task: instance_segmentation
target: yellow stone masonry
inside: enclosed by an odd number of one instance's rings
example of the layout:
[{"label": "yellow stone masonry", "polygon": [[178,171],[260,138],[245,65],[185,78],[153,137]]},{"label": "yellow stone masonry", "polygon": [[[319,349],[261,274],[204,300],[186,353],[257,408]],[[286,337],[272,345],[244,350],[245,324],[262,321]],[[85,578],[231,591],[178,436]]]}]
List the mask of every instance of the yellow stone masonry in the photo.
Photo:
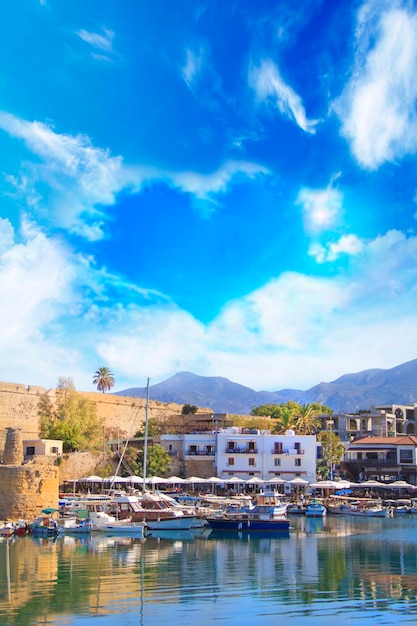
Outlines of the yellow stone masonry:
[{"label": "yellow stone masonry", "polygon": [[[6,430],[9,427],[22,429],[22,439],[35,439],[39,437],[37,407],[40,396],[47,391],[52,401],[55,397],[56,389],[47,390],[38,386],[26,386],[22,384],[0,382],[0,450],[4,449]],[[97,415],[104,420],[104,425],[108,427],[118,427],[122,430],[132,434],[139,429],[144,422],[146,409],[146,399],[112,395],[95,392],[86,392],[76,391],[97,405]],[[181,413],[182,405],[174,403],[163,403],[158,401],[150,400],[149,405],[149,417],[163,420]],[[201,409],[205,412],[210,412],[210,409]]]}]

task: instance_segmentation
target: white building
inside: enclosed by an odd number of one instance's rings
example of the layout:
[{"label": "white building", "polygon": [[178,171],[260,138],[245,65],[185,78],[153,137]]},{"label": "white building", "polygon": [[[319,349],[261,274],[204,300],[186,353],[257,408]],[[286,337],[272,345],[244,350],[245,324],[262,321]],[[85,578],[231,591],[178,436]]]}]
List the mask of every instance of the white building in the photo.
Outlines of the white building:
[{"label": "white building", "polygon": [[236,476],[247,480],[254,476],[266,481],[277,478],[287,481],[299,477],[309,482],[315,482],[316,477],[317,444],[315,435],[295,435],[293,431],[289,431],[284,435],[273,434],[268,430],[248,429],[237,427],[222,428],[217,432],[196,433],[181,435],[161,435],[161,445],[166,448],[169,454],[177,454],[182,464],[182,469],[185,476],[195,475],[205,477],[215,474],[221,478]]},{"label": "white building", "polygon": [[293,431],[287,431],[285,435],[272,434],[268,431],[233,427],[221,430],[217,435],[217,475],[222,478],[226,478],[232,475],[247,479],[255,476],[266,481],[276,478],[281,478],[286,481],[299,477],[311,482],[316,481],[316,462],[317,456],[316,437],[309,435],[295,435]]},{"label": "white building", "polygon": [[62,440],[57,440],[38,439],[34,440],[23,440],[24,456],[25,460],[29,459],[35,456],[58,457],[62,456],[63,450],[63,444]]}]

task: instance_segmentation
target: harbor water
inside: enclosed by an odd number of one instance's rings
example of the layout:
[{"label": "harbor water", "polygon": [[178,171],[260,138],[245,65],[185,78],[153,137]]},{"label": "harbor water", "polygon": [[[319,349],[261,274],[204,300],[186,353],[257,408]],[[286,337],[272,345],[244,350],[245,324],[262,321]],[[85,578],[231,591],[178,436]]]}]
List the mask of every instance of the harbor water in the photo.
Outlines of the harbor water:
[{"label": "harbor water", "polygon": [[242,626],[257,624],[325,625],[356,624],[375,626],[417,623],[417,515],[405,515],[397,518],[370,518],[335,516],[319,519],[292,516],[290,534],[263,535],[168,532],[143,539],[109,536],[97,533],[85,538],[67,536],[54,539],[27,537],[0,540],[0,625],[8,626],[52,625],[57,626],[111,626],[118,623],[124,626],[238,624]]}]

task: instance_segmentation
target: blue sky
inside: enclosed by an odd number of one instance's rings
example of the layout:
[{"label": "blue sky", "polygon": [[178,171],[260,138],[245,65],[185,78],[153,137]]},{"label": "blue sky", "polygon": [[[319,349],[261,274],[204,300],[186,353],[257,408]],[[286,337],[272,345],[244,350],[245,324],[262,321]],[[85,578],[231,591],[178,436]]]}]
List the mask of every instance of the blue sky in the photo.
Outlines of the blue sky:
[{"label": "blue sky", "polygon": [[93,371],[104,364],[114,372],[117,390],[142,385],[148,375],[152,385],[184,369],[205,376],[223,376],[256,389],[306,388],[349,372],[391,367],[417,357],[417,206],[417,5],[411,1],[311,1],[135,0],[16,0],[3,3],[0,31],[0,292],[0,380],[53,387],[59,376],[71,376],[78,390],[92,390]]}]

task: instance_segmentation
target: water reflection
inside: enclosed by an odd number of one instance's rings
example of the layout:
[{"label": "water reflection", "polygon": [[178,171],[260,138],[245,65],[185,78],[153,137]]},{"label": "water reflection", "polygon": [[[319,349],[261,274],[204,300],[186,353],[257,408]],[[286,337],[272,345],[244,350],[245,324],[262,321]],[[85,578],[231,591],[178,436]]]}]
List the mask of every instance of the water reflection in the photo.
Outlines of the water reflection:
[{"label": "water reflection", "polygon": [[209,611],[213,619],[234,623],[235,611],[240,615],[239,624],[252,623],[256,620],[273,623],[284,613],[295,624],[304,624],[308,610],[308,624],[359,615],[361,624],[377,624],[380,617],[387,624],[413,620],[417,606],[417,520],[412,516],[402,519],[352,519],[341,516],[323,518],[299,518],[292,520],[290,534],[210,533],[165,533],[144,539],[97,534],[90,537],[36,538],[27,537],[0,540],[0,623],[15,626],[44,623],[57,625],[80,619],[74,616],[95,617],[95,625],[108,624],[105,620],[110,614],[129,615],[139,624],[158,624],[165,620],[186,624],[195,624],[195,611]]}]

